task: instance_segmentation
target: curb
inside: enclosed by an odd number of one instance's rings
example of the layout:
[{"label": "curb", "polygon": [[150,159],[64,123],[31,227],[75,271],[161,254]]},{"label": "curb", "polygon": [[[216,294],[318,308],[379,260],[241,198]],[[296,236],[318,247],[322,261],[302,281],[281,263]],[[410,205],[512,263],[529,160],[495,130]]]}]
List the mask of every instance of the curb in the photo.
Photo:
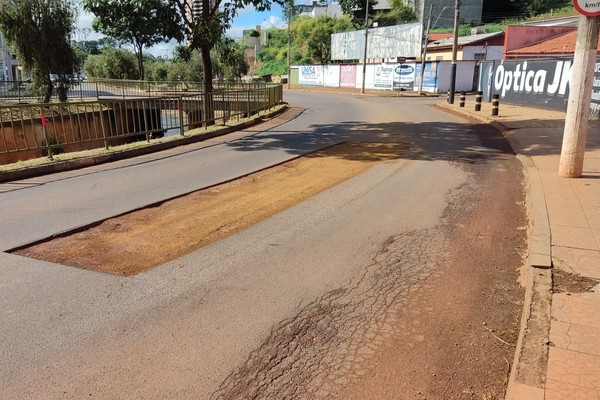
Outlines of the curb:
[{"label": "curb", "polygon": [[135,157],[207,140],[251,127],[285,112],[289,109],[289,105],[285,104],[280,109],[260,115],[253,119],[234,126],[226,127],[204,134],[184,137],[167,142],[150,144],[146,146],[134,149],[118,151],[109,154],[105,154],[97,156],[91,156],[32,167],[28,167],[21,169],[10,171],[0,173],[0,183],[10,182],[11,181],[36,177],[48,174],[74,170]]},{"label": "curb", "polygon": [[523,154],[523,147],[507,127],[492,118],[476,115],[453,107],[447,104],[439,103],[436,107],[457,115],[488,124],[500,132],[507,140],[523,166],[527,183],[526,198],[529,220],[529,251],[527,263],[525,294],[519,334],[505,396],[505,400],[543,400],[545,396],[545,385],[549,347],[550,320],[552,293],[552,282],[551,235],[546,201],[540,173],[531,157]]}]

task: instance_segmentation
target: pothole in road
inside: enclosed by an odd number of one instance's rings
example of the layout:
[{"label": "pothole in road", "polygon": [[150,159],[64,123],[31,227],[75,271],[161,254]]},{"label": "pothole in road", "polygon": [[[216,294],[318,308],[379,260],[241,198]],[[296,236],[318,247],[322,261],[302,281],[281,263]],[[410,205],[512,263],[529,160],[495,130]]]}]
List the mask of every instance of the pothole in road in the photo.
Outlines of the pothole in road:
[{"label": "pothole in road", "polygon": [[398,159],[410,145],[401,141],[384,142],[345,142],[233,181],[202,190],[117,217],[105,220],[83,231],[75,232],[12,251],[19,255],[85,269],[120,275],[130,276],[193,252],[257,223],[365,171],[375,164]]}]

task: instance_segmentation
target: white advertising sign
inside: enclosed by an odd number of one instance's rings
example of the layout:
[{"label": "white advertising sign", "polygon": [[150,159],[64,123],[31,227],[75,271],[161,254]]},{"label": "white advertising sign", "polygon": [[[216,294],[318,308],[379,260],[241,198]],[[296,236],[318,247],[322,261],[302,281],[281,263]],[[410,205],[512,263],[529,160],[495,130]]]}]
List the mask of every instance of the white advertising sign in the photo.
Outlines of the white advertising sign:
[{"label": "white advertising sign", "polygon": [[300,65],[299,68],[299,84],[308,85],[323,85],[323,65]]}]

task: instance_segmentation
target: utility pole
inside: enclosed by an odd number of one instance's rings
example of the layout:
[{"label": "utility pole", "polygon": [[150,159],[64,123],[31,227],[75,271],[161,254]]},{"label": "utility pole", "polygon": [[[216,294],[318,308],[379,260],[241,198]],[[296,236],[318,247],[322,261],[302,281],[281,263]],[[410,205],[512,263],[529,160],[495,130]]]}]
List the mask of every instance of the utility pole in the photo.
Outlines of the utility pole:
[{"label": "utility pole", "polygon": [[291,49],[291,18],[293,10],[293,6],[294,4],[293,0],[289,0],[288,9],[289,7],[288,14],[287,39],[287,77],[288,75],[287,82],[287,89],[291,89],[291,53],[290,55]]},{"label": "utility pole", "polygon": [[573,73],[570,82],[570,91],[569,95],[558,175],[562,177],[573,178],[578,178],[582,176],[591,99],[592,85],[594,77],[599,32],[600,16],[592,16],[580,15],[579,20],[574,61],[572,68]]},{"label": "utility pole", "polygon": [[364,94],[365,92],[366,67],[367,60],[367,56],[368,34],[368,18],[369,0],[365,0],[365,23],[364,21],[365,33],[364,50],[363,63],[362,80],[361,93]]},{"label": "utility pole", "polygon": [[459,25],[461,0],[455,0],[454,26],[453,46],[452,51],[451,78],[450,76],[450,90],[448,102],[451,104],[454,104],[454,96],[456,84],[457,61],[458,39]]},{"label": "utility pole", "polygon": [[418,95],[420,96],[422,95],[422,91],[425,65],[427,52],[428,38],[430,30],[431,23],[432,17],[433,3],[430,4],[429,16],[427,24],[426,32],[422,41],[422,49],[421,54],[422,58],[421,61],[420,82],[419,80]]}]

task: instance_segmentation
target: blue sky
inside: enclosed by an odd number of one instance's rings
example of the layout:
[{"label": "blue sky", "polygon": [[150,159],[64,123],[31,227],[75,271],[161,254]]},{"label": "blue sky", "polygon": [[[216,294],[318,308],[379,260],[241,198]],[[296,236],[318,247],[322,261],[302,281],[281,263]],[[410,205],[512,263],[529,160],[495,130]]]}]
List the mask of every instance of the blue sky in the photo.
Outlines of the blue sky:
[{"label": "blue sky", "polygon": [[[257,25],[261,25],[263,29],[275,27],[282,28],[287,25],[283,18],[281,6],[273,3],[270,11],[260,12],[255,11],[253,7],[249,7],[239,10],[238,15],[234,20],[231,28],[227,33],[227,35],[234,38],[238,38],[242,36],[242,31],[246,29],[253,28]],[[93,14],[87,13],[80,9],[78,20],[78,29],[75,36],[77,41],[86,40],[93,40],[102,37],[103,35],[94,31],[91,27],[93,18]],[[177,43],[162,43],[145,50],[157,56],[166,56],[170,58]]]}]

